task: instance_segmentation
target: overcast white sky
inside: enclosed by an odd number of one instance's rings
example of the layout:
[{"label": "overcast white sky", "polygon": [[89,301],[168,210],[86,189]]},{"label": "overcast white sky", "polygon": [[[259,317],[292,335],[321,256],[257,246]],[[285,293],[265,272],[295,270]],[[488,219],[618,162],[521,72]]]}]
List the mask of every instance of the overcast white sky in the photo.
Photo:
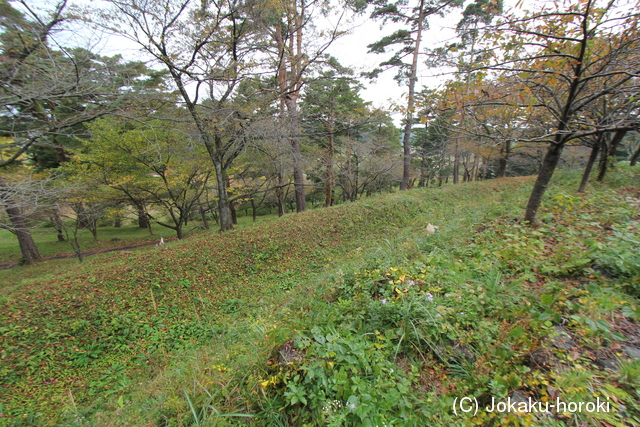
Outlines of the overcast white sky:
[{"label": "overcast white sky", "polygon": [[[386,59],[385,55],[380,55],[367,53],[368,45],[393,32],[396,27],[389,24],[381,28],[381,21],[370,20],[368,12],[356,18],[348,27],[353,29],[350,33],[341,37],[329,48],[328,53],[338,58],[341,64],[354,69],[358,75],[363,71],[369,71]],[[388,109],[394,104],[405,104],[406,87],[400,86],[392,79],[397,71],[392,69],[384,73],[376,81],[361,80],[366,89],[361,94],[365,100],[372,102],[374,106]],[[431,48],[439,46],[455,37],[454,28],[460,18],[462,9],[458,9],[444,18],[435,16],[429,19],[430,28],[423,36],[422,48]],[[128,59],[141,59],[139,51],[136,45],[119,38],[105,36],[100,40],[93,40],[91,50],[107,55],[119,53]],[[425,65],[421,65],[419,69],[418,91],[424,86],[434,88],[444,81],[444,77],[432,77],[437,71],[428,69]],[[74,0],[73,4],[88,5],[94,5],[107,4],[103,1],[87,0]],[[86,47],[86,34],[77,34],[78,44]],[[34,4],[51,4],[50,0],[33,0]],[[393,119],[399,124],[401,117],[397,113]],[[73,34],[66,33],[64,38],[74,38]]]},{"label": "overcast white sky", "polygon": [[[381,22],[370,19],[368,14],[359,18],[354,24],[355,28],[350,34],[342,37],[329,49],[329,53],[338,58],[341,64],[354,69],[358,74],[362,71],[370,71],[386,59],[385,55],[368,53],[368,45],[393,32],[395,28],[389,24],[381,28]],[[396,73],[396,69],[391,69],[372,82],[363,79],[365,89],[362,94],[364,99],[372,102],[374,106],[388,108],[393,103],[404,104],[407,88],[399,85],[393,78]],[[455,37],[455,27],[461,16],[459,9],[444,18],[435,16],[430,19],[430,28],[423,36],[422,48],[433,48],[439,46]],[[419,68],[417,89],[420,90],[424,85],[434,89],[446,79],[441,76],[435,76],[440,71],[428,69],[423,63]],[[399,125],[399,113],[394,118]]]}]

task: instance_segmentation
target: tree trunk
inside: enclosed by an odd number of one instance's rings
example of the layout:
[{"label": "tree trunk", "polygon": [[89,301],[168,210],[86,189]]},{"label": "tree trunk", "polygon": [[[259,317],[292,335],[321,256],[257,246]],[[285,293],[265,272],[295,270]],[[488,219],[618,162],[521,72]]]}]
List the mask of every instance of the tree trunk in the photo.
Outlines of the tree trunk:
[{"label": "tree trunk", "polygon": [[538,177],[535,183],[527,205],[524,220],[535,226],[539,224],[537,214],[544,194],[560,159],[564,144],[554,143],[549,146],[549,147],[542,163]]},{"label": "tree trunk", "polygon": [[3,205],[11,223],[12,231],[17,237],[21,251],[24,264],[32,264],[42,259],[41,256],[33,239],[29,231],[26,220],[23,215],[19,207],[8,192],[4,191],[6,185],[0,177],[0,199]]},{"label": "tree trunk", "polygon": [[608,151],[609,151],[607,142],[604,136],[601,143],[601,150],[599,166],[599,171],[598,175],[596,179],[597,182],[602,182],[604,179],[608,165]]},{"label": "tree trunk", "polygon": [[640,144],[632,156],[630,160],[630,166],[635,166],[635,165],[637,161],[640,156]]},{"label": "tree trunk", "polygon": [[19,244],[22,256],[25,264],[31,264],[40,260],[41,260],[41,256],[34,241],[18,208],[8,208],[4,207],[11,221],[14,233],[18,239]]},{"label": "tree trunk", "polygon": [[473,160],[472,173],[471,179],[472,181],[476,181],[478,180],[480,164],[479,160],[480,160],[478,155],[474,154]]},{"label": "tree trunk", "polygon": [[250,200],[250,202],[252,210],[252,221],[255,222],[256,222],[257,216],[257,208],[256,208],[254,199],[253,196]]},{"label": "tree trunk", "polygon": [[335,184],[334,171],[334,138],[332,133],[334,129],[331,129],[328,138],[328,157],[326,166],[325,197],[325,207],[333,206],[334,202],[333,197],[333,189]]},{"label": "tree trunk", "polygon": [[237,225],[237,212],[235,208],[235,201],[234,203],[233,201],[229,203],[229,207],[231,215],[231,218],[233,225]]},{"label": "tree trunk", "polygon": [[501,145],[500,153],[499,166],[498,177],[502,178],[506,177],[507,163],[509,159],[511,146],[511,141],[507,139],[502,147]]},{"label": "tree trunk", "polygon": [[69,239],[70,244],[79,261],[81,264],[83,261],[83,257],[81,249],[77,238],[78,231],[77,227],[73,233],[73,238]]},{"label": "tree trunk", "polygon": [[580,192],[585,192],[588,181],[594,164],[597,158],[601,145],[603,136],[601,134],[596,141],[593,146],[585,168],[582,178],[581,182],[577,191]]},{"label": "tree trunk", "polygon": [[203,222],[203,226],[205,230],[209,230],[210,229],[206,213],[206,211],[201,203],[199,206],[199,210],[202,222]]},{"label": "tree trunk", "polygon": [[145,211],[144,207],[140,204],[138,207],[137,205],[138,224],[139,228],[149,228],[149,220],[148,216]]},{"label": "tree trunk", "polygon": [[458,138],[456,138],[455,151],[454,155],[453,172],[453,183],[458,185],[459,181],[459,171],[460,157],[459,146],[459,142]]},{"label": "tree trunk", "polygon": [[425,143],[422,147],[421,153],[420,170],[420,175],[418,185],[418,187],[426,187],[427,185],[427,152],[426,145]]},{"label": "tree trunk", "polygon": [[294,190],[296,209],[297,213],[306,211],[306,204],[304,182],[304,169],[300,147],[299,126],[299,119],[296,101],[288,95],[285,99],[285,104],[287,109],[288,119],[291,135],[289,139],[292,151],[294,184]]},{"label": "tree trunk", "polygon": [[610,145],[608,156],[613,158],[614,162],[613,160],[610,166],[615,167],[615,161],[617,158],[616,154],[618,147],[620,143],[624,138],[628,132],[627,130],[619,130],[615,132],[615,133]]},{"label": "tree trunk", "polygon": [[121,228],[122,226],[122,217],[119,215],[117,215],[114,220],[114,228]]},{"label": "tree trunk", "polygon": [[409,80],[406,120],[403,137],[403,174],[400,187],[400,190],[406,190],[410,188],[411,162],[411,137],[413,122],[413,112],[415,101],[415,88],[417,80],[417,74],[419,55],[425,16],[425,7],[424,0],[420,2],[420,9],[417,23],[416,38],[414,46],[412,62]]},{"label": "tree trunk", "polygon": [[63,225],[62,221],[60,217],[58,208],[56,206],[51,218],[55,231],[56,229],[58,242],[65,242],[66,240],[64,233]]},{"label": "tree trunk", "polygon": [[482,162],[482,169],[481,180],[486,180],[487,178],[488,159],[489,158],[483,157]]},{"label": "tree trunk", "polygon": [[233,223],[227,189],[227,183],[226,170],[223,169],[221,163],[215,160],[214,165],[216,172],[216,179],[218,194],[218,207],[220,227],[220,231],[227,231],[233,229]]}]

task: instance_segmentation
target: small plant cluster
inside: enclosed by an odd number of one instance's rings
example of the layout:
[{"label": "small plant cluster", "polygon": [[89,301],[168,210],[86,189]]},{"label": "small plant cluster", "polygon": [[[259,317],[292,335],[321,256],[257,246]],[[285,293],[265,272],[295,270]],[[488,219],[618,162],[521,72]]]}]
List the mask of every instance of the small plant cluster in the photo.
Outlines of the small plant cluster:
[{"label": "small plant cluster", "polygon": [[[543,426],[596,425],[627,425],[640,422],[637,347],[640,332],[637,293],[639,261],[637,208],[611,190],[600,190],[589,196],[552,195],[541,215],[543,223],[535,229],[505,218],[483,225],[482,230],[463,242],[434,235],[416,239],[416,247],[404,259],[395,252],[392,263],[378,251],[347,272],[340,270],[307,316],[309,324],[295,332],[295,345],[305,356],[287,365],[272,363],[261,384],[271,410],[277,408],[278,423],[294,426],[467,425]],[[495,400],[591,402],[598,398],[611,404],[610,412],[502,413],[483,411],[473,414],[452,412],[454,400],[466,396],[474,397],[483,408]],[[275,422],[267,410],[260,414],[266,425]]]}]

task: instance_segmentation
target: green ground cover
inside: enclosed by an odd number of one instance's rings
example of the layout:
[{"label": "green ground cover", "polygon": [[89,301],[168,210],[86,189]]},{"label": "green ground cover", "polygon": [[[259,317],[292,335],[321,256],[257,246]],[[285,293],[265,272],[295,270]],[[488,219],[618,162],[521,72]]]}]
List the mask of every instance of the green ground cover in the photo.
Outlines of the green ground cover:
[{"label": "green ground cover", "polygon": [[[175,232],[170,229],[156,225],[152,226],[152,234],[146,229],[142,229],[133,225],[119,227],[98,227],[98,238],[95,242],[93,237],[87,229],[79,230],[78,240],[83,252],[88,252],[154,241],[158,241],[160,237],[169,238],[175,238]],[[55,229],[48,227],[40,227],[31,230],[32,235],[41,254],[44,258],[74,253],[68,242],[58,242]],[[6,230],[0,230],[0,263],[7,262],[19,262],[21,258],[20,249],[17,240],[13,234]],[[266,215],[257,218],[256,223],[252,222],[252,218],[248,216],[239,216],[237,228],[245,228],[258,223],[275,219],[278,215]],[[203,232],[200,221],[191,221],[185,229],[187,236]],[[217,225],[212,219],[210,224],[211,230],[216,230]]]},{"label": "green ground cover", "polygon": [[[631,351],[639,337],[640,245],[638,238],[638,170],[622,169],[608,183],[580,196],[572,192],[578,176],[565,172],[548,194],[537,230],[519,222],[532,179],[518,178],[399,193],[284,218],[227,234],[204,233],[160,250],[149,248],[129,254],[105,253],[91,258],[83,265],[66,263],[54,274],[34,274],[5,288],[0,301],[0,395],[2,422],[8,425],[184,426],[235,425],[300,426],[634,425],[640,421],[640,364]],[[484,406],[494,400],[518,399],[584,401],[609,398],[610,412],[496,414],[454,411],[454,403],[467,396]],[[433,236],[425,232],[428,222],[440,226]]]}]

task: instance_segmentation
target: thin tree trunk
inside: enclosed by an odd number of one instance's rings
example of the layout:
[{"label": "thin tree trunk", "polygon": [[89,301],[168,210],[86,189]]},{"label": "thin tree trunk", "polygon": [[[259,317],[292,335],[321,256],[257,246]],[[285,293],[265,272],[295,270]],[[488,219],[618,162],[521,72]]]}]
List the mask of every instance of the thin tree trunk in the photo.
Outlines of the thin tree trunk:
[{"label": "thin tree trunk", "polygon": [[511,147],[511,140],[507,139],[502,147],[501,145],[500,153],[499,166],[498,177],[502,178],[506,177],[507,164],[509,159]]},{"label": "thin tree trunk", "polygon": [[597,158],[601,145],[602,135],[600,135],[596,141],[593,146],[585,168],[582,178],[581,182],[577,191],[580,192],[585,192],[588,181],[594,164]]},{"label": "thin tree trunk", "polygon": [[216,179],[218,194],[218,209],[219,215],[220,231],[227,231],[233,229],[233,223],[227,189],[227,183],[226,170],[223,169],[221,163],[213,161],[216,173]]},{"label": "thin tree trunk", "polygon": [[601,143],[600,158],[599,167],[599,171],[598,175],[596,179],[597,182],[603,182],[608,166],[608,144],[605,137],[603,137]]},{"label": "thin tree trunk", "polygon": [[417,80],[417,74],[418,64],[425,14],[425,7],[424,0],[420,2],[420,7],[417,25],[416,38],[414,48],[409,82],[406,119],[403,137],[403,174],[400,187],[400,190],[406,190],[410,188],[411,162],[411,137],[413,122],[413,112],[415,101],[415,88]]},{"label": "thin tree trunk", "polygon": [[285,103],[287,110],[291,135],[289,140],[291,146],[293,162],[294,192],[297,213],[306,211],[306,203],[304,183],[304,170],[301,151],[300,148],[299,125],[299,119],[296,101],[291,97],[285,98]]},{"label": "thin tree trunk", "polygon": [[486,180],[487,178],[488,159],[484,157],[483,156],[482,165],[482,171],[481,180]]},{"label": "thin tree trunk", "polygon": [[537,214],[544,194],[555,170],[558,164],[563,150],[564,144],[553,143],[549,147],[541,165],[540,172],[534,186],[527,205],[524,220],[535,226],[539,224]]},{"label": "thin tree trunk", "polygon": [[334,202],[333,197],[333,189],[335,184],[334,171],[334,138],[332,132],[333,131],[331,128],[328,138],[328,157],[326,166],[325,197],[325,207],[333,206]]},{"label": "thin tree trunk", "polygon": [[78,258],[79,262],[82,263],[83,261],[83,257],[81,249],[77,238],[78,230],[76,227],[73,234],[73,238],[70,238],[69,241],[71,245],[74,252]]},{"label": "thin tree trunk", "polygon": [[206,212],[206,211],[201,203],[199,206],[199,210],[202,222],[205,230],[209,230],[210,228],[207,217]]},{"label": "thin tree trunk", "polygon": [[256,208],[254,199],[253,196],[250,200],[250,202],[252,210],[252,221],[255,222],[256,222],[257,216],[257,208]]},{"label": "thin tree trunk", "polygon": [[455,151],[454,155],[453,172],[453,183],[458,185],[459,181],[459,171],[460,157],[459,146],[459,142],[458,138],[456,138]]},{"label": "thin tree trunk", "polygon": [[55,231],[56,229],[58,242],[65,242],[66,240],[65,236],[64,235],[63,224],[59,214],[59,209],[56,207],[53,212],[52,217],[52,221]]},{"label": "thin tree trunk", "polygon": [[612,158],[611,167],[614,168],[616,163],[616,155],[618,147],[620,143],[624,138],[628,132],[627,130],[619,130],[615,132],[615,133],[610,143],[608,157]]},{"label": "thin tree trunk", "polygon": [[472,153],[470,171],[469,177],[469,181],[472,182],[477,180],[477,173],[478,159],[476,155]]},{"label": "thin tree trunk", "polygon": [[426,147],[424,144],[422,147],[421,157],[420,168],[420,175],[418,185],[418,187],[425,187],[427,186],[426,179],[426,173],[427,163],[426,159],[427,153]]},{"label": "thin tree trunk", "polygon": [[630,166],[635,166],[635,165],[637,161],[640,156],[640,144],[632,156],[630,160]]},{"label": "thin tree trunk", "polygon": [[233,225],[237,225],[237,212],[235,208],[235,201],[234,203],[233,201],[229,203],[229,206],[231,214],[231,218]]}]

